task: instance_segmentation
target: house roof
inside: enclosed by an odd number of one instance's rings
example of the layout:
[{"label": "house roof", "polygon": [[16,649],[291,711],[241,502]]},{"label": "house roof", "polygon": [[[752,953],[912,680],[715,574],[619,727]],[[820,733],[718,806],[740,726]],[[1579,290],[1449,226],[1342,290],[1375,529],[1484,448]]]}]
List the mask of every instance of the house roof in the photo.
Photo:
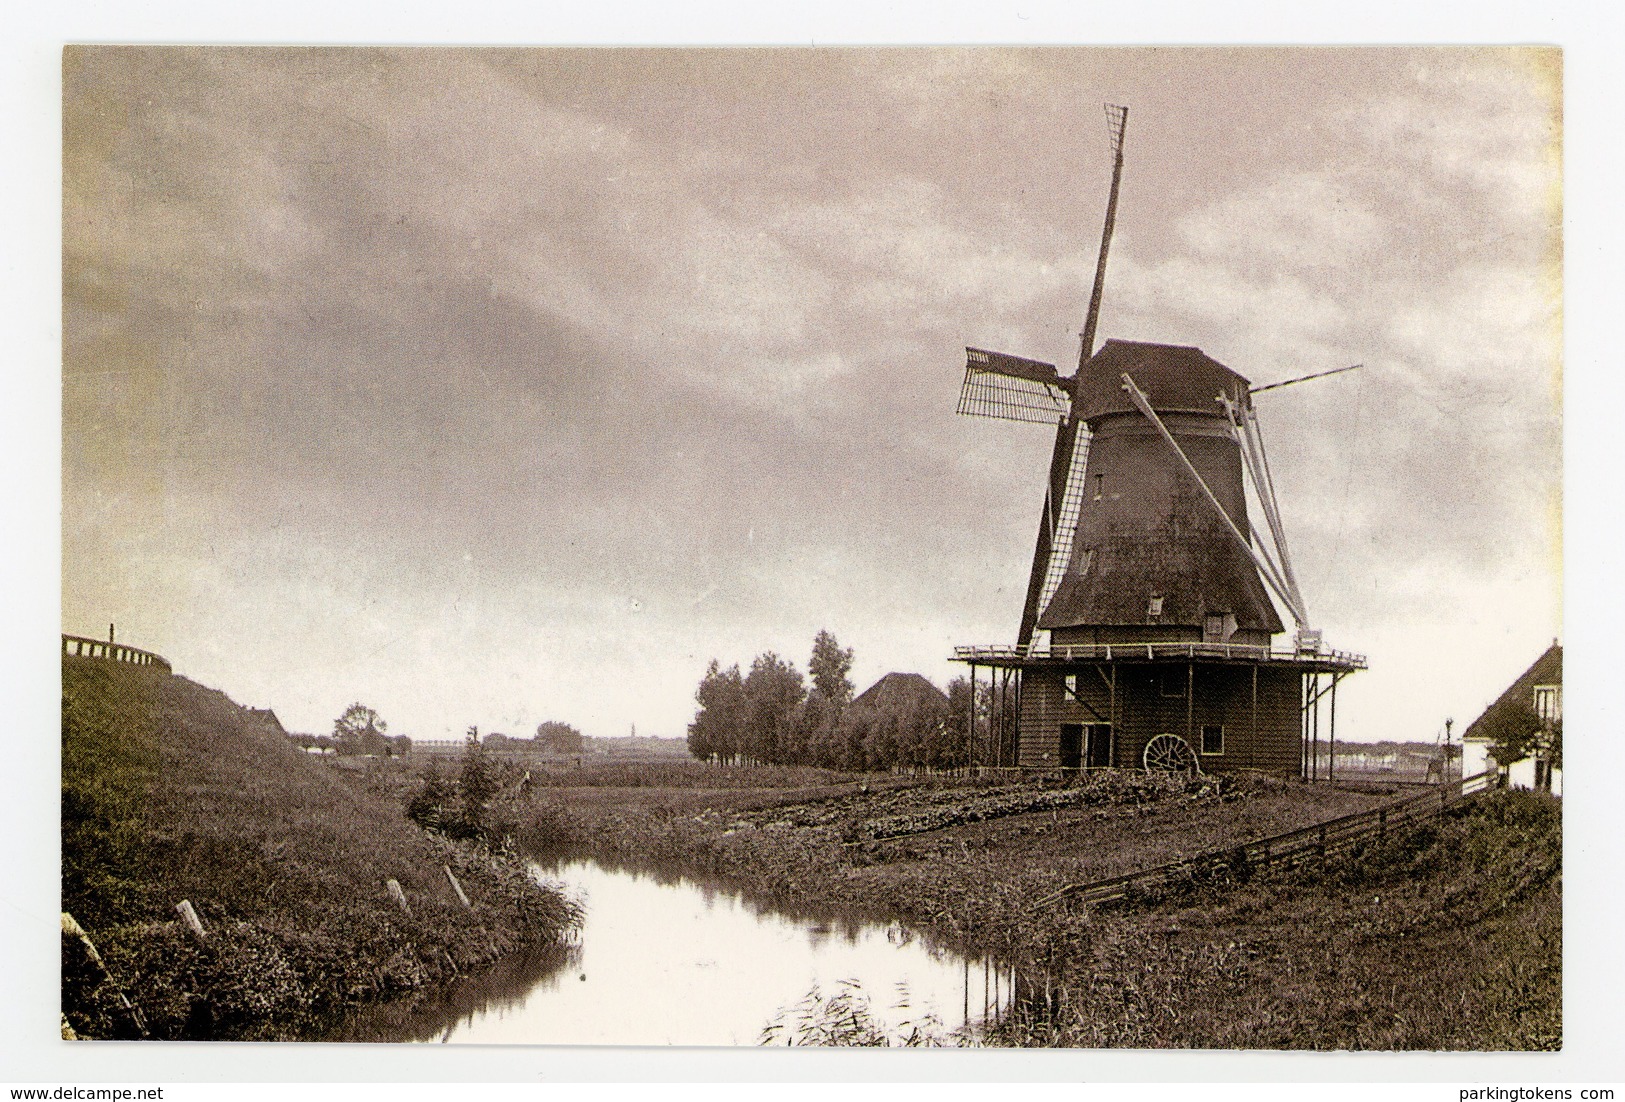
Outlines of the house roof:
[{"label": "house roof", "polygon": [[1465,730],[1463,740],[1490,740],[1486,732],[1498,713],[1517,706],[1529,707],[1533,705],[1534,688],[1538,685],[1562,685],[1562,646],[1555,642],[1493,703]]},{"label": "house roof", "polygon": [[947,705],[948,696],[927,678],[917,673],[891,672],[853,699],[851,707],[866,707],[875,708],[924,704]]},{"label": "house roof", "polygon": [[287,733],[273,710],[269,708],[263,709],[249,708],[248,712],[251,717],[269,726],[278,732]]}]

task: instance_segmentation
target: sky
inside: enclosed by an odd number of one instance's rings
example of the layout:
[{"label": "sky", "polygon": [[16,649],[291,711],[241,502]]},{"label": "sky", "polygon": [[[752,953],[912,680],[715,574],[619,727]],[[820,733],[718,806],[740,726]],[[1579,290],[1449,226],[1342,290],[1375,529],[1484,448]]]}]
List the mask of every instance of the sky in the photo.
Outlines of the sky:
[{"label": "sky", "polygon": [[1194,345],[1259,384],[1357,363],[1362,369],[1257,397],[1297,574],[1316,628],[1371,664],[1339,689],[1339,738],[1432,740],[1448,716],[1459,731],[1562,631],[1561,74],[1556,52],[1524,49],[1057,49],[666,50],[78,47],[63,60],[62,629],[159,651],[184,675],[316,733],[359,700],[414,738],[454,738],[470,725],[524,736],[551,718],[599,736],[684,733],[704,667],[775,651],[802,667],[821,628],[855,650],[858,688],[895,669],[952,678],[952,646],[1014,641],[1053,435],[1041,427],[955,416],[966,344],[1072,365],[1098,248],[1110,162],[1102,103],[1129,105],[1125,168],[1099,336]]}]

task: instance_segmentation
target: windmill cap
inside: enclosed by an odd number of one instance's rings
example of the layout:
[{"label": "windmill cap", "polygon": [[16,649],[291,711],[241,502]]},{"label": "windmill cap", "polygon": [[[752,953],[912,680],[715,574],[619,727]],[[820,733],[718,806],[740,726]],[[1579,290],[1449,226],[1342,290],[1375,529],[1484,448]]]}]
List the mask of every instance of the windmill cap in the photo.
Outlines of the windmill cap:
[{"label": "windmill cap", "polygon": [[1082,367],[1077,375],[1073,415],[1088,422],[1107,415],[1137,412],[1137,408],[1123,388],[1122,374],[1130,375],[1158,412],[1187,412],[1223,416],[1222,408],[1215,398],[1222,393],[1243,404],[1247,403],[1250,381],[1194,347],[1110,339]]}]

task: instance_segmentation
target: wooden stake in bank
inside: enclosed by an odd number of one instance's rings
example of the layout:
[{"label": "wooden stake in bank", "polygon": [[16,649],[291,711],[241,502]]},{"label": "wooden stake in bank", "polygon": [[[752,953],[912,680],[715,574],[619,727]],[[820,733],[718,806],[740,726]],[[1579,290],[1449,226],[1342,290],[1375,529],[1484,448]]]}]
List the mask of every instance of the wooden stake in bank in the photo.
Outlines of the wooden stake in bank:
[{"label": "wooden stake in bank", "polygon": [[[105,983],[109,984],[120,1002],[125,1012],[129,1015],[141,1037],[145,1038],[147,1033],[144,1017],[117,982],[89,936],[70,913],[63,911],[61,915],[61,933],[76,940]],[[79,1039],[62,1013],[63,1039]]]},{"label": "wooden stake in bank", "polygon": [[408,917],[412,914],[408,901],[398,880],[391,878],[385,881],[385,885],[391,897]]},{"label": "wooden stake in bank", "polygon": [[448,880],[457,897],[465,908],[471,909],[471,903],[448,864],[443,869]]},{"label": "wooden stake in bank", "polygon": [[199,942],[206,942],[207,936],[204,927],[192,904],[187,900],[182,900],[175,908],[185,922],[191,932]]}]

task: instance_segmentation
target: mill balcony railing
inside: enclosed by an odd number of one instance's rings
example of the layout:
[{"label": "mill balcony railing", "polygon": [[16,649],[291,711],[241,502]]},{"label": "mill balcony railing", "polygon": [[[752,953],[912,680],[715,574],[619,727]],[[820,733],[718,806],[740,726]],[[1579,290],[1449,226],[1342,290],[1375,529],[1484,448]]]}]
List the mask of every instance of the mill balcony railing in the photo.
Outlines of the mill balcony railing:
[{"label": "mill balcony railing", "polygon": [[1222,642],[1160,641],[1142,642],[958,646],[954,648],[953,660],[975,664],[1038,663],[1060,663],[1082,661],[1115,661],[1193,659],[1227,659],[1325,667],[1354,670],[1367,668],[1366,655],[1326,648],[1278,648],[1265,645]]}]

